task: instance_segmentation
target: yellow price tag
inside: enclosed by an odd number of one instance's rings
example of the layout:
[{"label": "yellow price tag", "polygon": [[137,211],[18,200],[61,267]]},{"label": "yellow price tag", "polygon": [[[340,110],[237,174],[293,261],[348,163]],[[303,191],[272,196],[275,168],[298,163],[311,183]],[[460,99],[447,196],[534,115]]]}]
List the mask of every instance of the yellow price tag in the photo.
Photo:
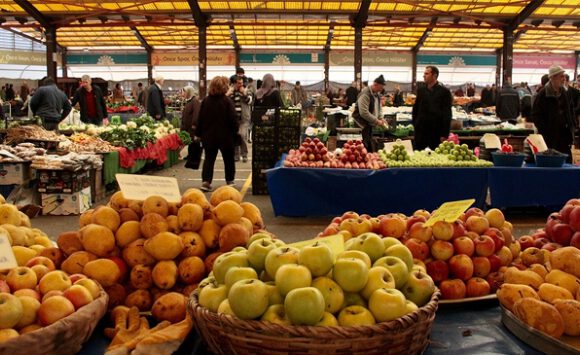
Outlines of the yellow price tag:
[{"label": "yellow price tag", "polygon": [[330,236],[319,238],[312,239],[289,244],[286,246],[294,247],[300,249],[308,245],[311,245],[317,242],[319,243],[328,245],[332,251],[335,257],[339,254],[344,251],[344,238],[342,234],[338,234]]},{"label": "yellow price tag", "polygon": [[470,199],[466,200],[462,200],[443,203],[433,214],[427,221],[423,226],[431,226],[439,221],[453,222],[459,218],[463,212],[465,212],[475,201],[475,199]]},{"label": "yellow price tag", "polygon": [[4,234],[0,234],[0,270],[7,270],[12,269],[17,267],[18,265],[13,252],[8,236]]}]

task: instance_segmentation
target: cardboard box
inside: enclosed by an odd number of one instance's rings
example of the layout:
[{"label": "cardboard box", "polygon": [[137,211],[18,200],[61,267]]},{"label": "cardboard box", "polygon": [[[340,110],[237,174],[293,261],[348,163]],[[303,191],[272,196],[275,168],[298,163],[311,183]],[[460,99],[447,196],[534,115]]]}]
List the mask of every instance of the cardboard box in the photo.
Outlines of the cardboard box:
[{"label": "cardboard box", "polygon": [[82,189],[81,191],[69,194],[60,193],[50,194],[41,194],[41,199],[43,215],[77,215],[82,213],[91,208],[92,205],[91,200],[91,191],[90,187]]},{"label": "cardboard box", "polygon": [[580,165],[580,149],[576,149],[572,148],[572,160],[573,164],[578,165]]},{"label": "cardboard box", "polygon": [[31,178],[31,174],[30,163],[0,163],[0,185],[21,185],[27,183]]},{"label": "cardboard box", "polygon": [[75,171],[63,170],[36,170],[36,177],[38,181],[38,192],[45,193],[64,193],[68,194],[78,192],[86,188],[91,186],[90,175],[89,170],[79,170]]},{"label": "cardboard box", "polygon": [[90,169],[90,175],[92,202],[96,203],[104,199],[106,191],[103,182],[103,169]]}]

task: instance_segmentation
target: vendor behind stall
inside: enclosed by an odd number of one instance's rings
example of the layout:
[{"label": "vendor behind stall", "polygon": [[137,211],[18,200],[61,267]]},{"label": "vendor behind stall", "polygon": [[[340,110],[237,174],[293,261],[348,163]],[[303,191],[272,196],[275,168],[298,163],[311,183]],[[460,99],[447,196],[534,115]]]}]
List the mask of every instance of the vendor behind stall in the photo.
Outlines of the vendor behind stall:
[{"label": "vendor behind stall", "polygon": [[386,122],[382,119],[381,112],[381,98],[380,94],[383,90],[386,82],[382,74],[375,79],[372,85],[364,88],[361,92],[357,100],[357,104],[355,110],[352,115],[353,118],[362,129],[362,133],[363,143],[369,152],[374,152],[375,150],[372,141],[372,126],[385,126]]},{"label": "vendor behind stall", "polygon": [[43,121],[43,127],[48,130],[56,130],[59,122],[68,116],[72,108],[67,96],[57,87],[54,81],[51,77],[48,77],[43,80],[43,85],[37,89],[30,102],[30,107],[34,115],[41,117]]},{"label": "vendor behind stall", "polygon": [[82,122],[92,124],[101,125],[104,118],[107,118],[107,109],[103,94],[97,85],[92,85],[92,78],[88,75],[83,75],[81,78],[80,86],[75,93],[71,103],[73,107],[78,103],[80,110],[80,117]]}]

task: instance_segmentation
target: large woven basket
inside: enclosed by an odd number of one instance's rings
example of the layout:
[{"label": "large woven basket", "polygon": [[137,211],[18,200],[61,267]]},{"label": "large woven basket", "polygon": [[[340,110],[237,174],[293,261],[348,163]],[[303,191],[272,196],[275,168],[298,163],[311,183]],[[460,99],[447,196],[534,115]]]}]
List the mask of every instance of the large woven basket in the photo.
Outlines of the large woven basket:
[{"label": "large woven basket", "polygon": [[108,296],[106,292],[102,290],[100,296],[92,302],[82,307],[74,313],[50,325],[29,333],[21,335],[6,342],[0,343],[0,354],[21,355],[29,355],[54,354],[63,355],[74,354],[80,351],[83,345],[91,336],[101,318],[104,316],[107,310]]},{"label": "large woven basket", "polygon": [[228,315],[214,313],[198,304],[198,292],[194,291],[189,301],[188,309],[192,316],[196,330],[202,337],[212,352],[218,354],[289,354],[359,354],[363,355],[380,354],[421,354],[428,345],[432,325],[438,305],[440,294],[437,290],[432,296],[430,302],[416,311],[398,319],[369,326],[329,327],[307,326],[284,326],[269,322],[252,320],[244,320]]}]

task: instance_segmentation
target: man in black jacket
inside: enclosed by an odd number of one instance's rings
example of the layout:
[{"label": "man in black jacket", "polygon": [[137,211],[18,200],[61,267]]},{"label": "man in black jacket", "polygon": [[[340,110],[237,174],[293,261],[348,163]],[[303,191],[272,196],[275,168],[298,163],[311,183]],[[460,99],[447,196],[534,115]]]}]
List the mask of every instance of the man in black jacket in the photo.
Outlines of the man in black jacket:
[{"label": "man in black jacket", "polygon": [[427,66],[423,75],[424,79],[425,85],[418,90],[416,100],[412,112],[412,118],[414,129],[414,142],[416,150],[422,150],[428,147],[434,150],[444,140],[448,137],[450,130],[450,126],[452,115],[451,111],[452,99],[451,92],[440,84],[438,80],[439,71],[437,67],[433,66]]},{"label": "man in black jacket", "polygon": [[346,89],[346,106],[349,107],[354,103],[358,100],[357,99],[359,92],[357,88],[356,87],[356,82],[352,82],[350,86]]},{"label": "man in black jacket", "polygon": [[30,107],[34,115],[41,117],[43,121],[43,127],[48,130],[54,130],[58,128],[58,123],[68,116],[72,108],[68,99],[64,93],[55,84],[54,79],[48,77],[43,80],[43,86],[39,87],[31,98]]},{"label": "man in black jacket", "polygon": [[164,77],[157,77],[154,84],[149,87],[147,101],[147,111],[150,116],[157,120],[161,120],[165,118],[166,114],[165,108],[165,104],[163,95],[162,88],[164,81]]},{"label": "man in black jacket", "polygon": [[518,92],[514,89],[509,81],[506,82],[499,93],[496,100],[496,113],[497,117],[504,121],[508,121],[514,124],[520,113],[520,98]]},{"label": "man in black jacket", "polygon": [[80,117],[82,122],[91,124],[100,125],[102,124],[103,119],[107,117],[107,107],[102,93],[99,87],[92,85],[92,78],[88,75],[82,75],[80,86],[76,91],[71,103],[74,107],[78,102],[80,109]]}]

